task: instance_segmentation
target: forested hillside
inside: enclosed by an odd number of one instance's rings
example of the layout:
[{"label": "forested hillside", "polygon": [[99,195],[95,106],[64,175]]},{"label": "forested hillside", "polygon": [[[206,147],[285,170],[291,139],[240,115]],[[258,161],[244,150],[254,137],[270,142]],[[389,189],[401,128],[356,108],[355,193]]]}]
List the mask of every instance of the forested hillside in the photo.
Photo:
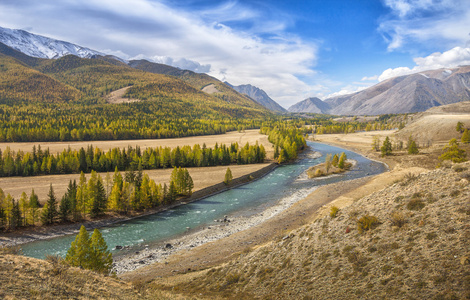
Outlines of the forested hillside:
[{"label": "forested hillside", "polygon": [[[221,83],[220,93],[208,94],[178,78],[138,70],[113,60],[100,57],[92,59],[86,59],[71,55],[56,60],[38,59],[31,58],[2,44],[0,48],[0,109],[2,121],[0,127],[0,141],[48,141],[93,140],[182,137],[187,136],[225,133],[226,131],[247,128],[260,128],[263,120],[269,120],[272,116],[269,112],[250,99],[235,92]],[[130,87],[124,96],[140,100],[134,103],[110,104],[106,102],[106,94],[124,87]]]}]

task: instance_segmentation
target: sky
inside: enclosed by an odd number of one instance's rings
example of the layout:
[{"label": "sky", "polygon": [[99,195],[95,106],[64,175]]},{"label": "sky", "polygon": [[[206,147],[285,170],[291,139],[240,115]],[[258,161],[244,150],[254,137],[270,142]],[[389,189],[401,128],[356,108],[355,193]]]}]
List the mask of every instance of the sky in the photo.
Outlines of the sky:
[{"label": "sky", "polygon": [[70,42],[125,59],[145,59],[208,74],[234,85],[251,84],[265,90],[270,97],[286,108],[309,97],[326,98],[358,91],[393,77],[431,69],[470,65],[470,0],[292,0],[288,1],[274,0],[267,1],[257,0],[77,0],[0,0],[0,26],[13,29],[23,29],[33,33]]}]

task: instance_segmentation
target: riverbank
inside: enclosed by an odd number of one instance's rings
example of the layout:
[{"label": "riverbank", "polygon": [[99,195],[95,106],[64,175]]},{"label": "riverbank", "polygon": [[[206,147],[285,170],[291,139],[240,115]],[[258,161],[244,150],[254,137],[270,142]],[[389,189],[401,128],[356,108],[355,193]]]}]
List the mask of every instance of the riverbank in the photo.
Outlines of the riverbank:
[{"label": "riverbank", "polygon": [[[110,225],[156,213],[173,208],[177,206],[197,201],[235,187],[245,184],[262,177],[268,174],[278,166],[274,163],[264,163],[266,164],[248,165],[239,165],[229,166],[236,177],[229,186],[220,181],[216,182],[212,182],[212,185],[207,185],[207,178],[204,182],[200,183],[198,179],[195,180],[195,185],[198,189],[188,198],[183,198],[169,206],[149,210],[143,213],[126,216],[113,215],[97,220],[90,220],[85,222],[81,222],[65,224],[58,224],[50,226],[43,226],[27,228],[15,232],[7,233],[3,233],[0,237],[0,247],[15,246],[39,240],[50,239],[67,235],[77,234],[83,224],[89,231],[98,228],[105,227]],[[216,169],[220,176],[214,176],[222,179],[227,166],[223,166],[223,170],[219,167],[194,168],[189,171],[196,171],[201,174],[205,171],[205,176]]]},{"label": "riverbank", "polygon": [[[255,248],[273,240],[289,238],[289,232],[311,222],[324,215],[332,204],[342,207],[346,206],[358,199],[381,189],[404,177],[407,173],[418,174],[426,170],[422,168],[407,168],[394,170],[379,175],[342,182],[320,187],[296,202],[289,206],[279,207],[279,211],[275,215],[263,214],[254,217],[258,223],[251,225],[245,220],[234,220],[227,225],[219,226],[205,229],[201,232],[189,235],[184,238],[172,241],[175,245],[175,249],[168,250],[163,247],[154,253],[149,249],[139,254],[134,258],[124,257],[130,263],[117,262],[117,268],[132,268],[136,265],[143,265],[134,271],[121,274],[121,278],[131,281],[147,281],[152,278],[164,277],[170,280],[172,275],[200,270],[216,266],[235,258],[240,253]],[[337,143],[338,146],[368,155],[358,149]],[[384,161],[377,157],[372,157],[375,160]],[[216,239],[217,235],[222,238]]]}]

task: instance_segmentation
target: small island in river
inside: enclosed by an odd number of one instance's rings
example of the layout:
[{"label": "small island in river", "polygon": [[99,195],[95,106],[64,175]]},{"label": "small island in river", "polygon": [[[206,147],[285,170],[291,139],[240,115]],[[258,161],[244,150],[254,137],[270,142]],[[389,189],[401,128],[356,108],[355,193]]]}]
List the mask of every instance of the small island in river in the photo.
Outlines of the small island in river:
[{"label": "small island in river", "polygon": [[333,154],[326,154],[325,162],[311,167],[306,171],[309,178],[313,178],[317,177],[326,176],[334,174],[342,173],[348,170],[352,167],[353,163],[347,160],[347,155],[343,151],[340,155],[336,154],[332,155]]}]

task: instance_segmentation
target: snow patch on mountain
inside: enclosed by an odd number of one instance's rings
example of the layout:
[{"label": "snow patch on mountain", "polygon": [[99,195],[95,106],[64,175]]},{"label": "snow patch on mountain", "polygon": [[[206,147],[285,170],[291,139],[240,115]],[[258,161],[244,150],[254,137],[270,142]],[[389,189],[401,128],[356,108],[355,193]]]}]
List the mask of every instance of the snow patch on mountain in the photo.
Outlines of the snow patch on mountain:
[{"label": "snow patch on mountain", "polygon": [[8,46],[29,56],[41,58],[56,59],[69,54],[84,58],[90,58],[96,55],[105,55],[103,53],[73,44],[68,42],[57,40],[27,32],[23,30],[11,29],[0,27],[0,42]]}]

